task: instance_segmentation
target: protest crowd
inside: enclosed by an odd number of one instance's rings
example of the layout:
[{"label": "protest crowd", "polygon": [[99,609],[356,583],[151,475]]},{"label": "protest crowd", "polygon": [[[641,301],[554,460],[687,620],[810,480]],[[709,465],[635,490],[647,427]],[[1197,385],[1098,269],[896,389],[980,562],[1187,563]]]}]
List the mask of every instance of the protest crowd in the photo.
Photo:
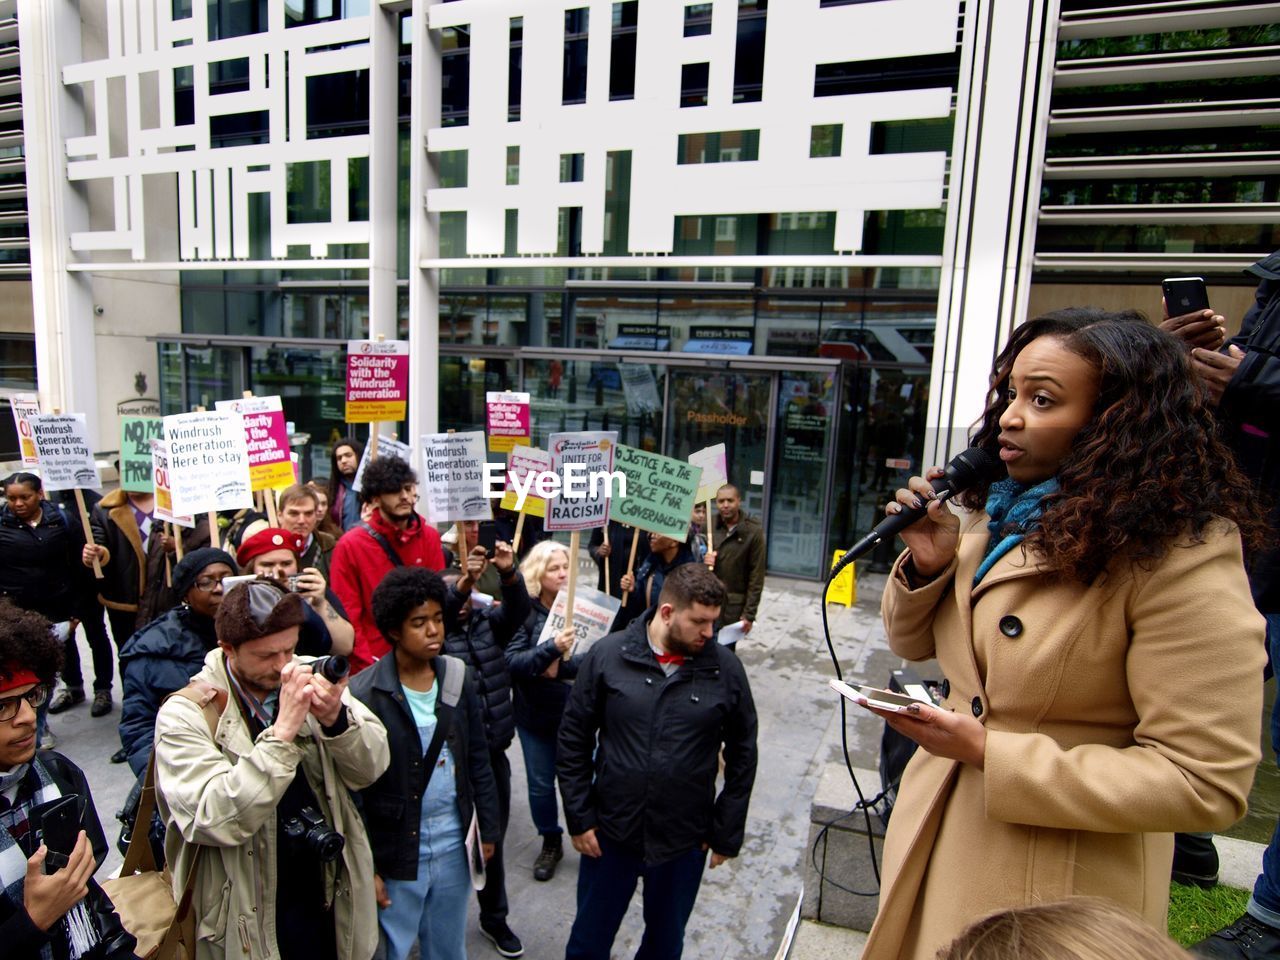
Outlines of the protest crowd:
[{"label": "protest crowd", "polygon": [[[741,853],[758,760],[756,704],[738,650],[750,644],[765,581],[765,533],[725,469],[723,445],[682,462],[621,446],[610,432],[555,433],[537,450],[517,393],[497,401],[520,442],[474,433],[424,435],[417,465],[401,442],[377,432],[386,406],[369,411],[370,443],[349,437],[333,443],[329,477],[301,485],[272,433],[283,420],[278,398],[249,398],[127,429],[150,468],[120,464],[121,486],[101,497],[80,414],[32,415],[32,463],[6,479],[0,517],[0,954],[24,960],[253,957],[292,960],[462,960],[472,896],[483,934],[503,958],[524,954],[506,889],[505,839],[513,830],[540,836],[534,880],[554,879],[567,842],[582,856],[564,957],[606,960],[639,883],[643,900],[642,960],[678,959],[703,876]],[[1211,834],[1241,817],[1257,761],[1264,664],[1280,651],[1275,520],[1280,253],[1259,264],[1259,300],[1230,344],[1211,309],[1164,320],[1064,309],[1019,327],[994,365],[991,398],[972,440],[1000,466],[960,498],[965,520],[935,501],[940,470],[920,472],[884,509],[928,508],[889,577],[883,612],[892,648],[907,660],[939,659],[942,702],[891,710],[859,699],[920,747],[907,768],[885,845],[881,908],[864,957],[1112,956],[1105,931],[1132,956],[1179,955],[1161,933],[1171,880],[1211,887],[1218,872]],[[121,762],[137,777],[118,840],[126,860],[117,878],[95,876],[109,849],[84,773],[57,751],[58,715],[77,708],[119,725]],[[493,498],[478,482],[492,453],[507,454],[509,480],[575,463],[618,472],[657,494]],[[1203,957],[1280,957],[1280,841],[1273,840],[1245,916],[1195,948]],[[1209,661],[1232,697],[1196,698]],[[526,790],[532,823],[512,823],[512,790]],[[508,753],[519,740],[526,783],[514,783]],[[595,584],[579,582],[580,549],[598,568]],[[1103,945],[1071,938],[1081,922],[1094,924]],[[362,370],[394,370],[395,346],[379,343],[387,358]],[[82,625],[93,658],[81,664],[76,633]],[[118,668],[124,702],[111,699]]]}]

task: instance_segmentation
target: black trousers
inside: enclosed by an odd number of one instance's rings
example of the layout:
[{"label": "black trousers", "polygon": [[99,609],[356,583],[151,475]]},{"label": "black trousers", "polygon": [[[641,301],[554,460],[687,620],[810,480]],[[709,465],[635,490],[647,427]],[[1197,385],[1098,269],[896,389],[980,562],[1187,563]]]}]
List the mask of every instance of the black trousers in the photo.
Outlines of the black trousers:
[{"label": "black trousers", "polygon": [[510,812],[511,786],[511,769],[505,750],[490,749],[490,758],[498,793],[501,832],[495,846],[494,856],[485,864],[486,886],[477,893],[481,924],[504,922],[508,914],[508,901],[505,886],[504,847]]},{"label": "black trousers", "polygon": [[[87,604],[78,612],[91,649],[94,674],[93,687],[95,691],[111,690],[114,681],[115,653],[103,619],[103,608],[95,599],[91,604]],[[65,657],[62,678],[65,685],[70,688],[82,688],[84,683],[80,656],[75,634],[68,635],[64,650]],[[133,614],[127,614],[132,623]]]}]

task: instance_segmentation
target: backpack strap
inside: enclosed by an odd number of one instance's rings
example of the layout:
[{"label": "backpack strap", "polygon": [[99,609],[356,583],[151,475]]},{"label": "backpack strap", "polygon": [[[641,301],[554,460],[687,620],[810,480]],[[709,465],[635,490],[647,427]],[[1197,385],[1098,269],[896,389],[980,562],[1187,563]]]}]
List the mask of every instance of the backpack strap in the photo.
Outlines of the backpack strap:
[{"label": "backpack strap", "polygon": [[405,564],[386,537],[380,532],[374,529],[369,523],[362,521],[357,525],[377,542],[389,559],[394,567],[399,567]]},{"label": "backpack strap", "polygon": [[433,773],[445,740],[451,730],[457,705],[460,700],[467,673],[467,666],[465,661],[450,655],[441,655],[441,659],[445,662],[444,676],[439,696],[440,703],[445,709],[440,711],[435,730],[424,757],[424,768],[427,773],[428,782]]}]

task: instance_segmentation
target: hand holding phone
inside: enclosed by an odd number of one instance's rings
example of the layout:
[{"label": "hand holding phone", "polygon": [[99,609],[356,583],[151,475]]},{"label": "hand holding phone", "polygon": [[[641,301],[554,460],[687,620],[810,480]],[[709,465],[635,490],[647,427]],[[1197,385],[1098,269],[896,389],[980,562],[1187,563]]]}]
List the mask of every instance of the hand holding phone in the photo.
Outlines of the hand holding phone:
[{"label": "hand holding phone", "polygon": [[1162,281],[1162,286],[1166,310],[1170,317],[1178,317],[1210,309],[1206,286],[1202,277],[1181,277],[1179,278],[1169,278]]},{"label": "hand holding phone", "polygon": [[884,689],[860,685],[852,686],[842,681],[832,679],[828,682],[831,687],[847,699],[863,707],[872,707],[891,712],[903,712],[913,705],[933,705],[929,702]]},{"label": "hand holding phone", "polygon": [[76,794],[69,794],[33,808],[30,818],[38,840],[49,850],[44,862],[44,873],[50,874],[66,866],[75,848],[81,825],[81,798]]}]

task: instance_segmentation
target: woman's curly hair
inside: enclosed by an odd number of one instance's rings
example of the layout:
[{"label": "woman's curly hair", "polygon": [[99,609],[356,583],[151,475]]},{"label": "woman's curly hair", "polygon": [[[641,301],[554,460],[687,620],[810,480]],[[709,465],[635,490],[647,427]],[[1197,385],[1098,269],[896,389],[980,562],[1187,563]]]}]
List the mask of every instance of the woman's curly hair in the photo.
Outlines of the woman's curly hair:
[{"label": "woman's curly hair", "polygon": [[394,646],[392,634],[401,630],[405,621],[416,608],[430,601],[436,601],[443,610],[448,590],[445,583],[437,573],[421,567],[397,567],[388,572],[373,592],[371,599],[371,607],[376,626],[386,639]]},{"label": "woman's curly hair", "polygon": [[39,614],[19,607],[6,598],[0,598],[0,678],[10,679],[13,671],[30,670],[43,683],[52,683],[63,664],[63,644],[53,636],[51,623]]},{"label": "woman's curly hair", "polygon": [[[1217,518],[1236,524],[1247,547],[1261,548],[1267,529],[1265,513],[1250,484],[1236,467],[1234,456],[1218,437],[1217,427],[1184,346],[1176,338],[1128,314],[1114,315],[1100,311],[1070,310],[1038,318],[1017,329],[995,363],[987,406],[970,442],[996,455],[1013,362],[1027,345],[1041,336],[1054,336],[1098,370],[1099,391],[1091,420],[1075,438],[1073,449],[1057,470],[1060,492],[1049,497],[1039,526],[1023,541],[1057,576],[1091,583],[1118,554],[1147,568],[1184,535],[1199,543],[1207,526]],[[1007,474],[1002,470],[958,498],[968,509],[982,509],[991,483]]]}]

